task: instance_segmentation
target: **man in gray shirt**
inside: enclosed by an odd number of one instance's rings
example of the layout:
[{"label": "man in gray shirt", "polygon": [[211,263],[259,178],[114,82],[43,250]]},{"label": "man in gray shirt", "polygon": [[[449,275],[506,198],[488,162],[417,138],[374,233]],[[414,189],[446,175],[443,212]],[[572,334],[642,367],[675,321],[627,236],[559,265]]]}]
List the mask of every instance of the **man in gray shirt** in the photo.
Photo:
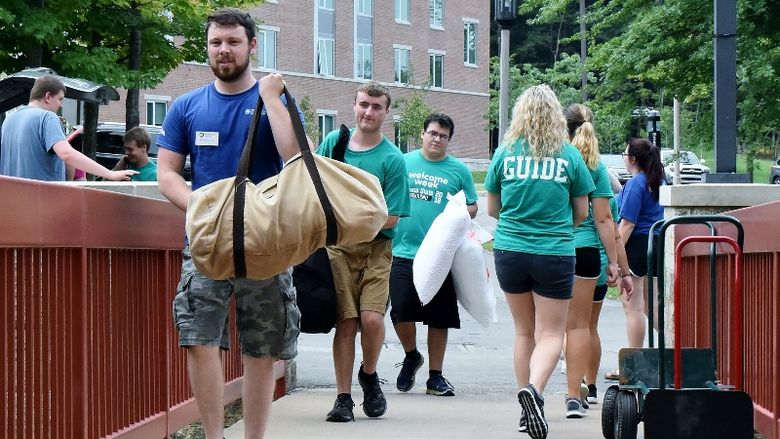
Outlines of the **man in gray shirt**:
[{"label": "man in gray shirt", "polygon": [[48,181],[62,181],[66,180],[65,165],[84,170],[89,173],[110,180],[130,180],[132,175],[138,172],[129,170],[117,171],[109,170],[73,148],[66,140],[60,121],[56,114],[61,106],[65,93],[65,87],[62,82],[52,75],[44,75],[36,80],[31,90],[29,103],[7,117],[2,126],[2,148],[0,152],[0,174],[8,176]]}]

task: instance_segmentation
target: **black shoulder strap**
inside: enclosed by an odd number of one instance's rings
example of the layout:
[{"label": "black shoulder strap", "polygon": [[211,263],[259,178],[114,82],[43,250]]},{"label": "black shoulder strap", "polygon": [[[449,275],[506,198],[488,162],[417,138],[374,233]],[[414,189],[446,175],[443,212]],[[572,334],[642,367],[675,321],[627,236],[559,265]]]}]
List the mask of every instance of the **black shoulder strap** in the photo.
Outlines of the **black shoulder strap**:
[{"label": "black shoulder strap", "polygon": [[338,139],[336,143],[333,148],[332,155],[333,159],[341,162],[345,162],[345,155],[346,151],[350,138],[350,132],[348,128],[343,124],[340,127]]}]

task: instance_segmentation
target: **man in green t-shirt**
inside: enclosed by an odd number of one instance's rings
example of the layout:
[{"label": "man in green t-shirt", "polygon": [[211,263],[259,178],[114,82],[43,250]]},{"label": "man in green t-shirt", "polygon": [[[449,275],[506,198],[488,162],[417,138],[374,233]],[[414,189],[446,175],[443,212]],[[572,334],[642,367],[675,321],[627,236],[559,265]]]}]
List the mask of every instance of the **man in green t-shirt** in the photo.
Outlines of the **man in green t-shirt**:
[{"label": "man in green t-shirt", "polygon": [[125,155],[118,161],[113,170],[121,170],[128,169],[138,171],[138,173],[132,176],[132,181],[157,181],[157,164],[150,159],[148,154],[151,142],[151,138],[145,129],[137,126],[127,131],[123,137]]},{"label": "man in green t-shirt", "polygon": [[421,135],[423,148],[404,155],[408,175],[411,215],[399,221],[397,235],[393,242],[393,261],[390,279],[391,317],[397,334],[405,351],[405,357],[396,383],[398,390],[405,392],[410,391],[415,382],[415,375],[425,361],[416,344],[416,321],[428,326],[427,339],[429,363],[429,378],[426,383],[426,393],[439,396],[454,396],[454,388],[442,373],[449,328],[461,328],[456,297],[451,275],[447,276],[441,288],[428,305],[422,306],[413,282],[413,261],[421,244],[433,221],[445,208],[448,194],[454,194],[462,190],[466,193],[467,209],[472,218],[477,214],[477,196],[471,172],[465,164],[447,153],[448,144],[454,133],[454,122],[446,114],[434,113],[426,118]]},{"label": "man in green t-shirt", "polygon": [[[385,336],[384,318],[389,298],[389,279],[392,255],[391,241],[395,235],[395,228],[399,218],[409,215],[408,187],[403,156],[398,148],[384,137],[381,128],[390,107],[391,99],[387,88],[375,82],[370,82],[358,88],[354,102],[356,126],[350,133],[350,139],[343,158],[346,163],[375,175],[379,180],[388,209],[388,220],[376,238],[370,242],[347,247],[335,246],[327,248],[337,294],[337,322],[333,345],[333,353],[338,395],[332,410],[327,414],[327,422],[346,422],[354,420],[351,389],[355,355],[355,343],[358,327],[361,333],[362,361],[358,374],[358,380],[364,393],[363,410],[368,417],[381,417],[387,410],[386,400],[381,389],[376,367]],[[339,135],[338,130],[328,134],[316,152],[321,155],[331,157]]]}]

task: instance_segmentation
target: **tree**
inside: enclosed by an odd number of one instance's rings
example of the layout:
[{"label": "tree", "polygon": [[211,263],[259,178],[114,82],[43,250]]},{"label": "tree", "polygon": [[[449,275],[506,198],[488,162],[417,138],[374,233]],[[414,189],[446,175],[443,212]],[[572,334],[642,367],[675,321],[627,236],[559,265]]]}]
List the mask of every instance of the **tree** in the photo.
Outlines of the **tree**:
[{"label": "tree", "polygon": [[312,107],[310,98],[307,94],[298,102],[298,106],[304,117],[305,127],[305,132],[311,141],[315,143],[315,147],[321,141],[320,136],[320,131],[317,114]]},{"label": "tree", "polygon": [[[428,105],[425,99],[429,89],[429,84],[426,84],[421,87],[409,86],[411,90],[408,96],[397,100],[392,105],[393,108],[400,109],[399,114],[399,143],[405,143],[410,150],[421,147],[421,140],[420,135],[425,119],[436,110]],[[403,146],[399,145],[403,151]]]}]

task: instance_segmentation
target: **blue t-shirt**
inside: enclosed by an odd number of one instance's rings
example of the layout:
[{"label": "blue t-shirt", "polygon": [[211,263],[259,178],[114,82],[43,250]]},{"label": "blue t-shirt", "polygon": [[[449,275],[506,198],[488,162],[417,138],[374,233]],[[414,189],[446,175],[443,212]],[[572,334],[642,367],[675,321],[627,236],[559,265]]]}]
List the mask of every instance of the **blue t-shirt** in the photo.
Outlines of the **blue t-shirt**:
[{"label": "blue t-shirt", "polygon": [[[190,157],[192,172],[192,186],[193,190],[218,180],[235,176],[243,147],[252,121],[259,93],[259,82],[247,91],[234,95],[226,95],[218,92],[213,82],[180,97],[174,102],[163,123],[162,132],[157,141],[158,146]],[[256,183],[279,173],[283,164],[276,147],[268,118],[264,107],[254,138],[254,151],[250,168],[250,179]],[[281,100],[286,103],[283,95]]]},{"label": "blue t-shirt", "polygon": [[7,117],[2,126],[2,134],[0,154],[0,174],[9,176],[48,181],[65,181],[65,164],[56,154],[52,147],[59,141],[66,141],[61,122],[55,113],[45,109],[29,106],[24,106]]},{"label": "blue t-shirt", "polygon": [[[620,218],[629,221],[635,225],[633,230],[631,236],[647,234],[651,226],[657,221],[663,219],[664,209],[653,196],[649,189],[645,172],[641,172],[628,180],[617,196],[618,200]],[[661,230],[656,230],[657,234]],[[661,184],[665,184],[662,180]]]}]

